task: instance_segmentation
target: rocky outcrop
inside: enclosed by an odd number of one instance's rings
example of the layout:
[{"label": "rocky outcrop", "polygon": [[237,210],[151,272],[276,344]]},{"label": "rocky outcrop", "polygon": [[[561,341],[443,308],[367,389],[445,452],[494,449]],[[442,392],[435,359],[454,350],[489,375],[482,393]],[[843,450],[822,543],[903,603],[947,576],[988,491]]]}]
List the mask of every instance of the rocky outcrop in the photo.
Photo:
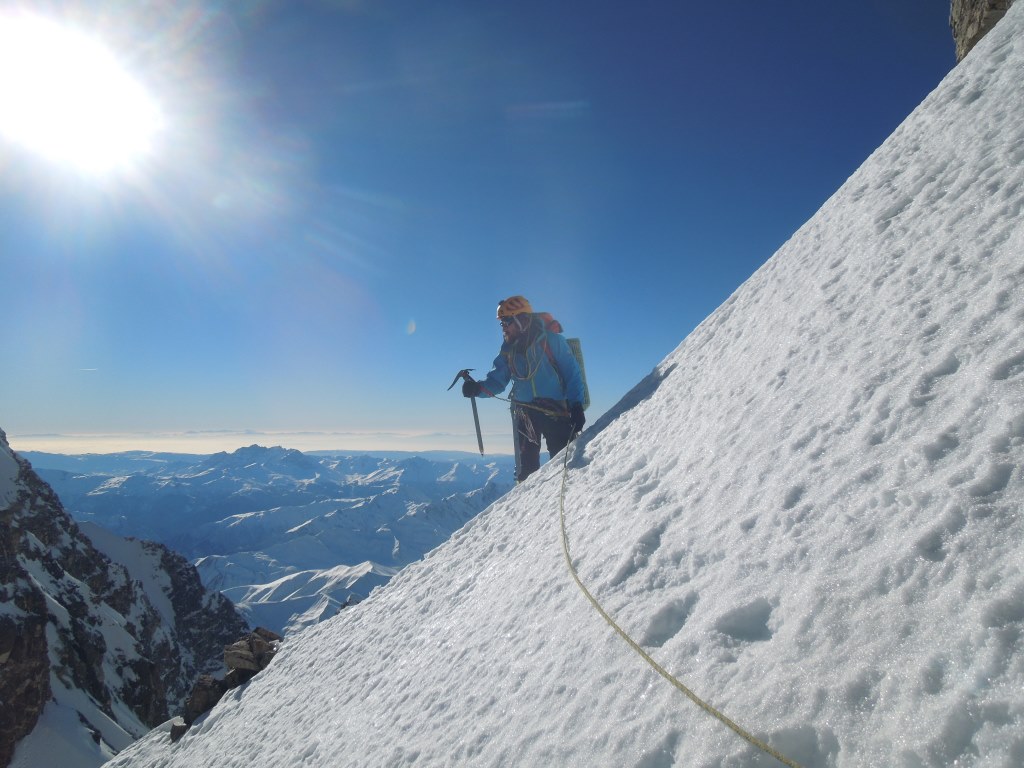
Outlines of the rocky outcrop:
[{"label": "rocky outcrop", "polygon": [[282,638],[266,628],[257,628],[252,632],[224,648],[224,663],[229,671],[222,680],[208,674],[200,676],[185,704],[184,714],[175,718],[170,731],[171,741],[179,740],[196,720],[215,706],[226,692],[242,685],[268,666],[276,653]]},{"label": "rocky outcrop", "polygon": [[1012,4],[1014,0],[951,0],[950,25],[954,39],[957,62],[961,61],[974,46],[1003,16]]},{"label": "rocky outcrop", "polygon": [[254,632],[230,645],[224,648],[224,662],[229,671],[229,675],[240,683],[245,682],[254,675],[267,667],[275,654],[277,649],[277,644],[281,639],[279,635],[263,628],[257,628]]},{"label": "rocky outcrop", "polygon": [[[0,429],[0,702],[17,702],[17,706],[0,706],[0,766],[9,765],[18,743],[32,733],[48,705],[72,709],[97,743],[104,742],[112,753],[167,719],[169,713],[180,706],[198,672],[220,667],[223,644],[247,627],[223,596],[206,594],[192,565],[158,545],[150,545],[150,560],[134,556],[147,545],[120,539],[119,554],[128,554],[131,566],[116,561],[103,552],[67,514],[51,488],[38,477],[29,464],[14,454]],[[115,537],[104,544],[111,549]]]}]

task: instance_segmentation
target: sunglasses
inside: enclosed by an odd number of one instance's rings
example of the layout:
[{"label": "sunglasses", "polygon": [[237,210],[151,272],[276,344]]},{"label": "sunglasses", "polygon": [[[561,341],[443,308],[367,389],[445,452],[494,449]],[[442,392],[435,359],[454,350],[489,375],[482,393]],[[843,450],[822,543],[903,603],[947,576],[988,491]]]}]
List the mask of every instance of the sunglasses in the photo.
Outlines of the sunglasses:
[{"label": "sunglasses", "polygon": [[515,320],[515,316],[506,316],[499,319],[500,324],[503,328],[512,325]]}]

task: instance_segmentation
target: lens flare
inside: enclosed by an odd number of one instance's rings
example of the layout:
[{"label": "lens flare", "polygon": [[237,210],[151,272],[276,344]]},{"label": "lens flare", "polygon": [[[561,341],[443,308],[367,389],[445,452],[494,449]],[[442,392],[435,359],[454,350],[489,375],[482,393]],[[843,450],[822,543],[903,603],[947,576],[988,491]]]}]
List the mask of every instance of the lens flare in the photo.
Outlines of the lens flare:
[{"label": "lens flare", "polygon": [[101,174],[131,165],[148,153],[163,121],[156,101],[123,68],[111,51],[81,32],[43,18],[23,14],[0,17],[0,134],[12,143],[58,163],[66,164],[88,174]]}]

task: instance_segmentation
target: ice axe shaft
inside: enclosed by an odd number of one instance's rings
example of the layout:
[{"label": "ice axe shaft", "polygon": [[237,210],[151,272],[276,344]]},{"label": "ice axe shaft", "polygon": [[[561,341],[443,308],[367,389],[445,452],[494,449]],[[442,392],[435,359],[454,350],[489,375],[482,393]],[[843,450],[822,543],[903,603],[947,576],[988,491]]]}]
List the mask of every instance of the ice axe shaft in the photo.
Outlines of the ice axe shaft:
[{"label": "ice axe shaft", "polygon": [[[470,398],[479,450],[481,455],[484,455],[484,449],[475,396]],[[448,389],[449,391],[460,378],[470,381],[474,381],[469,372],[474,369],[463,369],[457,373]]]},{"label": "ice axe shaft", "polygon": [[476,397],[470,398],[474,421],[479,450],[481,455],[484,456],[484,449],[476,402]]}]

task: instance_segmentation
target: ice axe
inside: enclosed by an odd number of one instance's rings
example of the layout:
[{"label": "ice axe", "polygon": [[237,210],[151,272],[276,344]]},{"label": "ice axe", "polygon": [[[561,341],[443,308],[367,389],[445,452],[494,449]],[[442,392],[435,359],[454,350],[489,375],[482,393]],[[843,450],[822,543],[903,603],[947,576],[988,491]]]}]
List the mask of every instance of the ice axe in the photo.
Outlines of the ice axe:
[{"label": "ice axe", "polygon": [[[484,449],[475,396],[470,398],[475,426],[478,444],[481,455],[484,455]],[[447,390],[451,390],[460,378],[470,381],[475,381],[468,372],[474,369],[463,369],[457,373],[452,383]]]}]

